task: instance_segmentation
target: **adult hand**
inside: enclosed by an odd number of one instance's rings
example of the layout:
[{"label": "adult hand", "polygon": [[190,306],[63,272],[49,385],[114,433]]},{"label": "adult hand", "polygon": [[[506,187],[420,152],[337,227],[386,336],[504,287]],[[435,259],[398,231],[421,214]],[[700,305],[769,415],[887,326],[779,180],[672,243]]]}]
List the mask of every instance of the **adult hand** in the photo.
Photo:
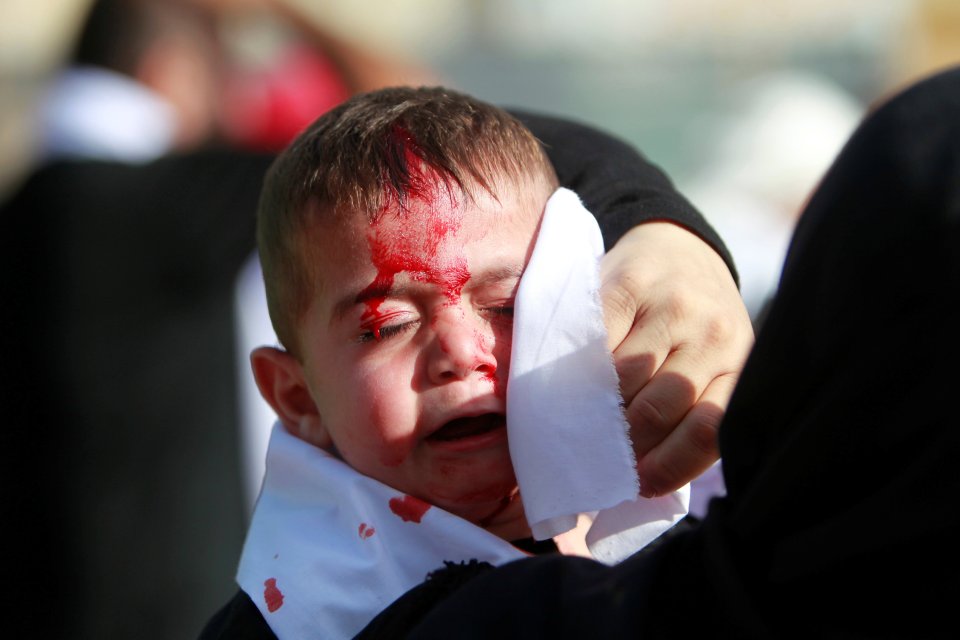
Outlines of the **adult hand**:
[{"label": "adult hand", "polygon": [[625,234],[601,261],[601,296],[605,319],[637,459],[642,496],[652,497],[669,493],[695,478],[718,459],[717,430],[753,340],[752,323],[728,267],[712,248],[688,230],[668,222],[643,223]]}]

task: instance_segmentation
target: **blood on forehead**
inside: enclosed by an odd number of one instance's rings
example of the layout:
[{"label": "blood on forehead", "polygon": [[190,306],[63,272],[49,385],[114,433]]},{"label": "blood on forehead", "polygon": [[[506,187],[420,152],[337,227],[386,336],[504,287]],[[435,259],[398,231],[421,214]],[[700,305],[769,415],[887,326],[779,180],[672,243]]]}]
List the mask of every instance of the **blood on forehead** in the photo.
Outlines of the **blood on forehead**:
[{"label": "blood on forehead", "polygon": [[411,201],[429,203],[444,195],[453,200],[457,199],[451,186],[457,182],[455,177],[432,166],[423,159],[424,153],[410,131],[399,125],[395,125],[388,134],[383,181],[384,187],[382,204],[375,217],[392,210],[403,210]]},{"label": "blood on forehead", "polygon": [[371,327],[375,337],[379,339],[379,329],[382,324],[379,309],[397,274],[404,272],[413,280],[437,285],[452,305],[459,300],[463,287],[470,277],[466,259],[459,247],[450,241],[460,230],[464,214],[455,179],[428,165],[417,152],[417,145],[411,134],[401,127],[395,127],[391,134],[393,144],[388,155],[388,171],[391,176],[406,176],[401,185],[394,180],[384,180],[395,188],[387,188],[381,207],[371,221],[367,236],[372,261],[377,271],[375,278],[357,297],[358,302],[363,300],[367,307],[360,320]]}]

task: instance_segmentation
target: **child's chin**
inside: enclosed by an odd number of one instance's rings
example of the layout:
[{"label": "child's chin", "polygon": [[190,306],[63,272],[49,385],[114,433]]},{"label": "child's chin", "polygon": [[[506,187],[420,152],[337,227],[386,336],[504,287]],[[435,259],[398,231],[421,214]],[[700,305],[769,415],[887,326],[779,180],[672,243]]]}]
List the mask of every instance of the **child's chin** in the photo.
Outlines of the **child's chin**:
[{"label": "child's chin", "polygon": [[[442,474],[436,477],[436,481],[425,487],[429,501],[449,512],[485,528],[488,523],[500,520],[501,514],[514,511],[513,503],[519,502],[517,482],[508,457],[505,463],[488,464],[480,468],[472,468],[461,474]],[[522,507],[517,511],[522,515]]]},{"label": "child's chin", "polygon": [[525,516],[521,499],[517,496],[508,506],[485,521],[477,523],[489,532],[509,542],[529,538],[532,534]]},{"label": "child's chin", "polygon": [[507,487],[490,488],[488,492],[471,494],[444,506],[445,509],[507,540],[529,537],[530,531],[525,519],[523,508],[515,483]]}]

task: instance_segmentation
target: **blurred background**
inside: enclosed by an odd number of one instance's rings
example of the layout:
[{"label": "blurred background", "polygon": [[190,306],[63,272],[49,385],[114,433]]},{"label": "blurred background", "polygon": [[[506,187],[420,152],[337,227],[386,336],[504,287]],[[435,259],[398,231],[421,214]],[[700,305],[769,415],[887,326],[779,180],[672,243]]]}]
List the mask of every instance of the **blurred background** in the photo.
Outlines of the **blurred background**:
[{"label": "blurred background", "polygon": [[[952,0],[810,0],[803,2],[744,0],[407,0],[370,0],[360,3],[343,0],[284,0],[328,31],[376,56],[403,59],[436,73],[438,80],[497,103],[546,111],[591,122],[631,141],[665,170],[726,236],[742,270],[744,296],[755,315],[772,281],[794,212],[860,114],[872,102],[907,82],[960,59],[960,4]],[[61,64],[89,0],[5,0],[0,6],[0,195],[9,190],[31,165],[36,151],[35,108],[44,83]],[[242,55],[255,58],[285,36],[281,31],[256,27],[256,1],[219,0],[219,4],[246,8],[245,18],[230,26],[229,39]]]},{"label": "blurred background", "polygon": [[[773,291],[796,215],[841,145],[870,106],[909,82],[960,61],[960,1],[943,0],[592,0],[186,0],[215,12],[217,35],[237,74],[217,86],[219,129],[181,147],[182,140],[162,139],[142,158],[120,157],[134,164],[217,137],[249,152],[272,154],[316,114],[352,92],[400,82],[446,84],[491,102],[559,115],[590,123],[631,142],[667,172],[727,240],[739,269],[743,296],[757,324]],[[143,525],[137,533],[122,520],[137,511],[103,506],[106,519],[81,525],[101,542],[77,580],[57,578],[61,596],[77,589],[73,610],[63,614],[64,637],[190,638],[235,589],[232,579],[246,516],[259,486],[268,414],[264,414],[243,361],[250,345],[272,341],[265,318],[248,312],[244,282],[257,282],[256,268],[243,268],[232,293],[232,271],[211,287],[220,306],[209,338],[222,337],[221,352],[232,349],[231,304],[237,308],[240,418],[232,414],[233,388],[217,407],[222,432],[185,464],[151,480],[158,494],[167,494],[174,475],[183,482],[160,511],[137,490],[152,471],[134,462],[141,456],[167,466],[209,422],[185,420],[167,458],[153,454],[170,435],[161,428],[142,444],[120,440],[117,435],[142,426],[138,415],[122,416],[102,438],[121,452],[76,462],[77,472],[63,473],[66,485],[90,485],[84,501],[104,501],[102,487],[130,483],[129,504],[137,505]],[[4,0],[0,5],[0,201],[17,192],[33,172],[59,157],[49,149],[50,124],[70,123],[71,114],[50,109],[60,104],[51,90],[65,67],[91,0]],[[59,155],[102,159],[109,154],[69,135],[104,122],[85,122],[74,130],[56,129]],[[202,387],[205,368],[187,373],[173,363],[159,383]],[[31,576],[27,586],[18,582],[18,597],[43,611],[44,576]],[[156,327],[167,327],[200,312],[195,299],[184,297],[183,308],[166,318],[158,306]],[[82,299],[62,321],[102,325]],[[115,470],[108,457],[128,458],[142,477]],[[169,533],[161,524],[178,519],[192,519],[189,531]],[[87,247],[94,256],[114,250],[122,241]],[[99,385],[80,363],[74,377]],[[22,535],[28,539],[48,525],[41,519]],[[128,378],[133,366],[120,361],[118,379]],[[94,579],[110,559],[121,567]],[[180,70],[183,79],[198,69],[196,60]],[[102,334],[91,332],[90,349],[96,353]],[[299,55],[304,44],[315,47],[318,56]],[[207,282],[188,270],[182,282]],[[189,269],[203,261],[194,257],[176,268]],[[239,460],[210,466],[214,456]],[[224,354],[222,371],[230,371],[234,361]],[[132,540],[122,555],[115,540]],[[235,423],[245,423],[240,447]],[[66,187],[61,204],[75,201]],[[130,345],[142,338],[132,326]],[[7,248],[31,239],[10,238]],[[16,442],[29,445],[33,436],[23,435]],[[143,306],[133,295],[124,305]],[[78,458],[67,445],[64,459]],[[182,578],[190,565],[193,583]],[[39,221],[38,237],[49,231]],[[59,372],[63,365],[40,364]],[[243,204],[252,210],[253,193]]]}]

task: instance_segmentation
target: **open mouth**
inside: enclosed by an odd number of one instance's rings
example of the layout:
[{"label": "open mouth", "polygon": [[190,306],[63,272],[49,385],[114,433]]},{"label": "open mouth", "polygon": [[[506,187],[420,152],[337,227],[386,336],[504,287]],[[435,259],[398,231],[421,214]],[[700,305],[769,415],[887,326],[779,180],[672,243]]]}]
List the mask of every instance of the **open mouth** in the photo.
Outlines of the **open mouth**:
[{"label": "open mouth", "polygon": [[447,423],[427,438],[432,441],[445,442],[458,440],[484,434],[503,427],[506,423],[504,415],[496,413],[486,413],[478,416],[459,418]]}]

